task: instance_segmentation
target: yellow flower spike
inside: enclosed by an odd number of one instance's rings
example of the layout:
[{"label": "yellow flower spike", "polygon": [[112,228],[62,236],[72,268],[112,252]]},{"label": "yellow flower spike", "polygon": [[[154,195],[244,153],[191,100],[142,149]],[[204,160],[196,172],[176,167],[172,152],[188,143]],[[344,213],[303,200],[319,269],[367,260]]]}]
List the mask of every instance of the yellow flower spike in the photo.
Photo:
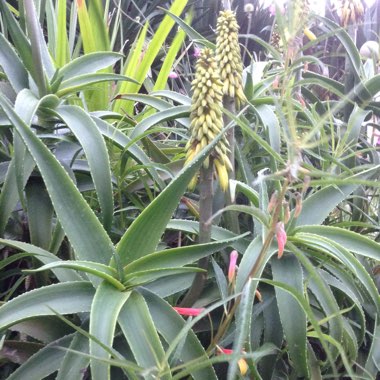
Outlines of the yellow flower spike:
[{"label": "yellow flower spike", "polygon": [[313,41],[317,39],[317,38],[313,32],[308,28],[306,27],[304,30],[304,35],[311,41]]},{"label": "yellow flower spike", "polygon": [[242,78],[243,65],[241,61],[240,48],[238,40],[238,33],[239,27],[237,23],[236,16],[234,12],[230,10],[226,10],[220,12],[217,22],[216,55],[216,59],[220,68],[220,78],[223,83],[223,93],[235,99],[235,103],[237,107],[246,102],[246,98],[243,91]]},{"label": "yellow flower spike", "polygon": [[[193,95],[190,116],[190,138],[185,148],[186,154],[185,165],[192,161],[197,153],[212,142],[217,134],[219,134],[223,127],[222,99],[223,99],[222,84],[219,75],[217,63],[212,51],[209,49],[204,49],[201,53],[196,65],[195,77],[192,84]],[[218,161],[217,174],[222,176],[220,182],[223,183],[222,188],[227,190],[228,182],[228,170],[233,166],[229,163],[225,166],[225,153],[228,149],[228,145],[224,137],[218,141],[217,147],[211,154],[212,158]],[[199,176],[195,176],[190,183],[189,188],[192,191],[195,187]],[[203,168],[208,168],[213,160],[206,158],[203,163]]]}]

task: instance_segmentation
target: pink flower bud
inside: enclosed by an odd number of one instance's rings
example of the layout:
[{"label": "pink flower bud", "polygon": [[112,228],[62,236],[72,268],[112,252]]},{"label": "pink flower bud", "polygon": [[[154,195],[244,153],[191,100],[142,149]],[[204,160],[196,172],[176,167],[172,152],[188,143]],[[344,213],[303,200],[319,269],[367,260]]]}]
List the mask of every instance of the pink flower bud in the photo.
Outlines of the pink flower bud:
[{"label": "pink flower bud", "polygon": [[169,78],[173,79],[177,79],[179,77],[177,73],[173,71],[171,71],[168,76]]},{"label": "pink flower bud", "polygon": [[230,254],[230,259],[228,273],[228,277],[229,283],[232,283],[235,277],[236,271],[236,265],[238,256],[238,252],[235,250],[233,250]]},{"label": "pink flower bud", "polygon": [[204,308],[188,308],[174,307],[172,308],[180,314],[180,315],[189,316],[197,316],[205,310]]},{"label": "pink flower bud", "polygon": [[283,222],[278,222],[276,225],[276,236],[278,244],[278,258],[280,259],[282,257],[286,243],[287,239],[287,237]]},{"label": "pink flower bud", "polygon": [[201,54],[201,49],[198,47],[194,47],[193,54],[193,55],[195,58],[199,58]]}]

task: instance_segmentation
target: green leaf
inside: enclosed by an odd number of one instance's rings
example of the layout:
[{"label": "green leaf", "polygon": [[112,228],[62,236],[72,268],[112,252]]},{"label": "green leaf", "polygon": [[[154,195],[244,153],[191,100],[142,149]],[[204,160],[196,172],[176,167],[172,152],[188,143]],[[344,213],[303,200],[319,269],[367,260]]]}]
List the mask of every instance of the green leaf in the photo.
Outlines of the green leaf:
[{"label": "green leaf", "polygon": [[25,189],[28,215],[28,224],[31,243],[44,249],[48,249],[50,245],[52,235],[53,213],[53,207],[45,187],[41,181],[29,181]]},{"label": "green leaf", "polygon": [[229,366],[227,376],[227,380],[235,380],[238,372],[238,361],[241,356],[240,352],[241,353],[247,341],[249,340],[250,332],[252,328],[252,313],[256,290],[257,288],[257,282],[249,279],[244,287],[241,297],[236,319],[236,329],[233,346],[233,350],[232,359]]},{"label": "green leaf", "polygon": [[[133,291],[121,310],[119,315],[118,322],[128,342],[130,348],[136,360],[137,364],[146,369],[149,369],[150,377],[157,377],[161,379],[171,379],[169,363],[165,359],[165,353],[155,327],[146,302],[141,294],[135,291]],[[166,375],[160,373],[165,370]]]},{"label": "green leaf", "polygon": [[[17,249],[32,255],[38,260],[45,264],[60,261],[58,257],[47,251],[35,246],[34,245],[22,242],[5,239],[0,239],[0,243]],[[75,271],[58,269],[53,269],[54,273],[60,282],[81,281],[82,279]]]},{"label": "green leaf", "polygon": [[26,319],[38,316],[61,314],[69,314],[89,311],[95,291],[90,282],[79,281],[77,282],[70,282],[59,284],[55,284],[33,290],[23,294],[9,301],[0,307],[0,329],[4,329]]},{"label": "green leaf", "polygon": [[[174,341],[186,324],[183,318],[179,316],[177,312],[166,302],[161,298],[153,293],[142,288],[141,293],[146,301],[156,328],[161,336],[170,344]],[[198,363],[203,361],[207,362],[208,358],[203,348],[194,332],[190,328],[183,342],[182,349],[179,355],[179,359],[184,363],[193,360],[199,362]],[[217,379],[211,364],[200,369],[190,371],[192,376],[196,380],[210,380]]]},{"label": "green leaf", "polygon": [[48,376],[58,370],[65,355],[65,350],[69,347],[73,337],[73,335],[69,335],[51,343],[40,350],[22,365],[13,373],[8,378],[8,380],[22,380],[26,379],[31,380],[40,380]]},{"label": "green leaf", "polygon": [[213,142],[199,152],[192,162],[185,166],[182,170],[176,177],[154,201],[136,218],[121,239],[117,246],[117,251],[120,256],[122,265],[125,265],[137,259],[155,251],[157,245],[181,197],[185,191],[188,184],[195,174],[201,165],[203,161],[226,131],[224,129],[213,141]]},{"label": "green leaf", "polygon": [[80,108],[75,106],[67,106],[61,105],[55,109],[55,113],[60,117],[73,132],[76,137],[83,148],[87,158],[91,171],[92,178],[95,186],[102,212],[102,216],[103,224],[107,230],[111,227],[113,216],[113,195],[111,179],[111,173],[109,159],[106,145],[102,136],[95,124],[87,113]]},{"label": "green leaf", "polygon": [[254,239],[247,248],[243,255],[242,259],[240,263],[236,281],[236,292],[242,291],[245,284],[248,280],[251,272],[256,264],[257,270],[254,276],[256,278],[260,277],[266,265],[272,256],[278,251],[278,247],[274,244],[271,245],[264,256],[260,258],[261,251],[263,246],[261,236]]},{"label": "green leaf", "polygon": [[[306,199],[303,203],[301,212],[298,218],[295,219],[294,226],[313,225],[318,225],[322,223],[339,203],[345,199],[361,185],[359,184],[349,183],[345,185],[331,185],[323,188],[317,191]],[[371,178],[370,177],[379,171],[378,167],[373,167],[356,175],[348,177],[344,180],[351,180],[353,181]]]},{"label": "green leaf", "polygon": [[367,362],[366,363],[365,368],[370,374],[374,376],[374,377],[378,375],[380,371],[380,325],[378,324],[375,329],[375,331],[373,336],[373,340]]},{"label": "green leaf", "polygon": [[246,235],[241,235],[231,239],[218,241],[204,244],[174,248],[152,253],[133,261],[124,268],[124,272],[128,275],[138,271],[143,271],[153,269],[159,269],[179,267],[189,264],[201,258],[212,254],[232,244],[232,242],[241,238]]},{"label": "green leaf", "polygon": [[380,244],[373,240],[372,240],[365,236],[358,233],[341,228],[337,227],[329,226],[301,226],[303,227],[297,228],[297,232],[310,233],[318,235],[323,236],[341,245],[350,251],[356,253],[365,257],[371,258],[375,260],[380,260]]},{"label": "green leaf", "polygon": [[217,46],[205,38],[193,28],[185,21],[183,20],[175,14],[168,10],[161,8],[164,12],[168,14],[186,33],[190,39],[191,39],[195,42],[200,44],[213,50],[215,50],[216,47]]},{"label": "green leaf", "polygon": [[49,270],[56,268],[67,268],[83,272],[92,274],[96,276],[105,280],[116,288],[122,291],[126,288],[117,280],[118,274],[116,270],[106,265],[94,262],[84,261],[74,261],[66,260],[64,261],[58,261],[51,263],[45,265],[37,269],[31,270],[25,270],[26,273],[31,273]]},{"label": "green leaf", "polygon": [[[104,281],[99,286],[95,294],[91,308],[90,329],[90,334],[103,344],[111,348],[114,337],[116,323],[121,309],[131,294],[130,292],[122,292],[116,289],[115,287]],[[97,359],[103,359],[108,360],[111,354],[98,344],[92,338],[90,341],[90,355],[93,357],[90,362],[92,375],[92,380],[103,380],[110,379],[110,364]]]},{"label": "green leaf", "polygon": [[82,373],[84,369],[88,367],[90,359],[84,355],[80,355],[76,352],[80,352],[84,354],[88,354],[89,350],[89,342],[87,337],[83,335],[76,331],[68,349],[73,351],[67,351],[62,361],[57,374],[56,380],[72,380],[77,378],[78,374]]},{"label": "green leaf", "polygon": [[205,272],[197,267],[174,267],[172,268],[162,268],[146,270],[144,271],[134,272],[126,276],[125,277],[123,283],[127,289],[138,286],[143,285],[161,278],[166,278],[167,282],[169,280],[169,276],[174,276],[179,274],[183,274],[199,272]]},{"label": "green leaf", "polygon": [[[15,128],[20,135],[39,168],[58,217],[79,259],[107,264],[114,252],[113,244],[93,212],[61,165],[53,155],[34,133],[18,116],[14,111],[9,103],[4,97],[0,96],[0,105]],[[86,223],[81,222],[85,219]],[[74,221],[80,221],[75,224]],[[104,175],[108,176],[109,172]]]},{"label": "green leaf", "polygon": [[29,86],[28,74],[18,56],[8,41],[0,32],[0,65],[4,71],[12,87],[16,93]]},{"label": "green leaf", "polygon": [[[281,322],[287,343],[287,347],[289,354],[298,376],[308,378],[309,374],[307,362],[306,335],[306,329],[307,325],[306,316],[302,308],[292,295],[278,288],[275,288],[277,302],[279,310]],[[291,287],[298,293],[300,297],[303,297],[303,272],[300,264],[296,257],[292,255],[285,255],[281,260],[275,259],[271,259],[271,264],[273,280],[277,282],[281,282]]]},{"label": "green leaf", "polygon": [[146,118],[135,126],[130,136],[132,140],[133,139],[138,136],[142,134],[147,130],[156,124],[171,120],[189,116],[190,112],[190,107],[185,105],[186,106],[176,106],[159,112]]},{"label": "green leaf", "polygon": [[87,74],[73,77],[73,78],[66,80],[61,83],[57,92],[57,96],[61,97],[84,90],[87,88],[91,89],[92,85],[103,82],[124,81],[130,81],[135,82],[134,80],[128,77],[117,74],[109,73],[96,73],[94,74]]},{"label": "green leaf", "polygon": [[110,124],[96,117],[92,117],[102,135],[117,145],[122,148],[126,148],[128,145],[128,152],[135,160],[143,165],[147,166],[146,170],[150,175],[156,182],[161,189],[165,188],[165,183],[161,179],[154,167],[151,167],[151,161],[144,151],[136,144],[131,144],[131,139],[122,132],[117,129]]},{"label": "green leaf", "polygon": [[[167,229],[178,230],[189,233],[197,235],[199,231],[199,222],[190,220],[172,219],[167,223]],[[221,227],[212,225],[211,230],[211,238],[214,240],[219,240],[230,239],[237,236],[237,235],[230,231]],[[232,247],[241,253],[245,252],[250,242],[245,239],[240,239],[234,241],[231,245]]]}]

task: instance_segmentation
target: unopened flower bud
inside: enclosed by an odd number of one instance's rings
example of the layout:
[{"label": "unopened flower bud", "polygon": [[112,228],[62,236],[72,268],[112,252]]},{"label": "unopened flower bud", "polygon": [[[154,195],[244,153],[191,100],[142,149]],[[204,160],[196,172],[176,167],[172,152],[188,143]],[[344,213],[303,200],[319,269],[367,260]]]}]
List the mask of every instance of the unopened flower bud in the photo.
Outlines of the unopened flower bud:
[{"label": "unopened flower bud", "polygon": [[278,192],[276,191],[273,193],[272,193],[267,209],[268,213],[271,213],[273,211],[277,204],[278,200]]},{"label": "unopened flower bud", "polygon": [[287,224],[290,218],[290,212],[289,203],[286,201],[283,202],[284,212],[284,223]]},{"label": "unopened flower bud", "polygon": [[236,265],[238,257],[238,252],[235,250],[233,250],[230,255],[230,259],[228,273],[228,279],[229,283],[233,283],[236,273]]},{"label": "unopened flower bud", "polygon": [[302,196],[301,194],[297,192],[296,195],[296,203],[294,211],[294,218],[297,218],[300,214],[302,210]]},{"label": "unopened flower bud", "polygon": [[285,230],[284,223],[280,221],[276,225],[276,229],[275,229],[278,246],[278,259],[280,259],[282,257],[286,243],[287,239],[287,235]]}]

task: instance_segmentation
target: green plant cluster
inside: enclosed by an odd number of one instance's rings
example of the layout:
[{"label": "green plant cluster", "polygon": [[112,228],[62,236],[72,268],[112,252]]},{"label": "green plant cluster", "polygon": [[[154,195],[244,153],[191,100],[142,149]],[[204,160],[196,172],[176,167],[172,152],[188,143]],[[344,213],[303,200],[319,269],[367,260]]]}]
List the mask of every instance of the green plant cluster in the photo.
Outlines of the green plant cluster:
[{"label": "green plant cluster", "polygon": [[[366,39],[378,44],[379,26],[378,7],[360,8],[361,1],[354,2],[363,13],[340,24],[339,14],[327,7],[325,17],[308,12],[301,28],[293,28],[292,7],[268,9],[261,2],[227,1],[221,2],[178,0],[169,1],[35,0],[0,2],[0,379],[94,379],[231,379],[377,379],[380,372],[380,204],[379,199],[380,93],[379,50],[363,56],[359,52]],[[186,148],[193,137],[190,133],[196,59],[201,48],[216,52],[220,66],[230,58],[237,64],[237,77],[227,76],[219,86],[238,99],[218,110],[218,123],[223,113],[224,127],[218,124],[212,136],[186,161]],[[191,182],[228,135],[232,174],[224,194],[211,170],[209,179],[212,216],[205,220],[202,178],[195,190],[188,190]],[[204,276],[199,297],[189,305],[181,304],[199,276]],[[282,48],[272,47],[268,31],[275,29]],[[217,28],[217,16],[224,3],[225,22]],[[233,50],[230,57],[222,57],[221,45]],[[206,225],[210,239],[198,239]],[[302,35],[305,24],[311,40]],[[364,16],[364,23],[350,22]],[[234,32],[228,37],[228,22]]]}]

